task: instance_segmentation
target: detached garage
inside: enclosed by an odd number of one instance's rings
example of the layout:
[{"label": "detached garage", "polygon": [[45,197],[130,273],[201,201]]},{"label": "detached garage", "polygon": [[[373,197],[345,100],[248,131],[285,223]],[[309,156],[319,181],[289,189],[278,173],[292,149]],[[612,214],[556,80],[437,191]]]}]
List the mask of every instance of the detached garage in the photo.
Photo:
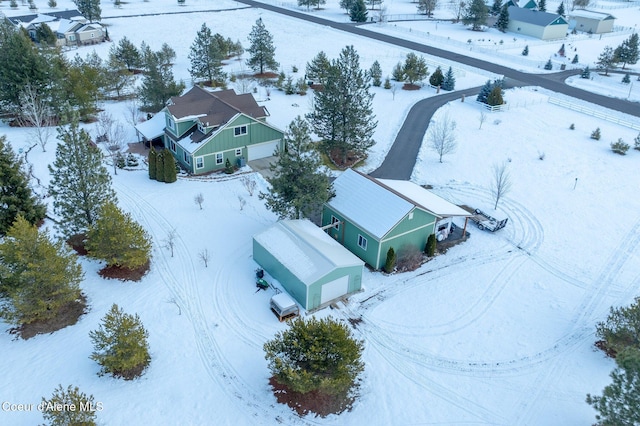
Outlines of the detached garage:
[{"label": "detached garage", "polygon": [[253,237],[253,256],[255,261],[274,278],[278,280],[285,289],[304,308],[308,310],[323,306],[336,299],[360,290],[364,263],[357,257],[308,220],[283,220]]}]

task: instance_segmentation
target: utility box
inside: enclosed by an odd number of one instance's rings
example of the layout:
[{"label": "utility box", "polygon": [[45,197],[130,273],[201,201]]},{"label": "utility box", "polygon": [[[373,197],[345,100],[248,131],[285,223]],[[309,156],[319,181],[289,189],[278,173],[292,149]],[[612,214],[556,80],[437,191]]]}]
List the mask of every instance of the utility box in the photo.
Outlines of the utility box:
[{"label": "utility box", "polygon": [[280,293],[275,295],[271,298],[270,305],[271,309],[281,322],[287,319],[293,318],[299,315],[299,309],[297,304],[291,297],[284,293]]}]

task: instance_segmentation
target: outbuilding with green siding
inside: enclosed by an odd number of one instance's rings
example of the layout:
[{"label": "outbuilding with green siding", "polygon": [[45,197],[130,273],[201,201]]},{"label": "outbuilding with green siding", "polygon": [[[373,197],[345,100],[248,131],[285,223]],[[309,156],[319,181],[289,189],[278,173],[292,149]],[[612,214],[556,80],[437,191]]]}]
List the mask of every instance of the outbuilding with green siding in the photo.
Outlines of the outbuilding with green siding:
[{"label": "outbuilding with green siding", "polygon": [[227,160],[234,166],[253,160],[272,156],[275,152],[283,149],[283,132],[266,122],[268,112],[265,107],[259,106],[251,94],[238,95],[232,90],[227,90],[211,92],[196,85],[182,96],[171,98],[163,112],[165,116],[164,145],[173,155],[182,168],[192,174],[201,174],[224,169]]},{"label": "outbuilding with green siding", "polygon": [[290,295],[304,308],[308,310],[322,307],[337,299],[361,290],[364,262],[350,252],[308,220],[283,220],[253,236],[253,258],[263,269],[279,282]]},{"label": "outbuilding with green siding", "polygon": [[[348,168],[332,183],[336,196],[323,206],[322,224],[331,236],[364,261],[375,269],[379,269],[384,265],[389,248],[393,247],[396,253],[401,253],[405,250],[424,250],[428,236],[434,234],[436,223],[442,217],[414,200],[376,179]],[[427,191],[417,185],[409,183],[419,189]]]}]

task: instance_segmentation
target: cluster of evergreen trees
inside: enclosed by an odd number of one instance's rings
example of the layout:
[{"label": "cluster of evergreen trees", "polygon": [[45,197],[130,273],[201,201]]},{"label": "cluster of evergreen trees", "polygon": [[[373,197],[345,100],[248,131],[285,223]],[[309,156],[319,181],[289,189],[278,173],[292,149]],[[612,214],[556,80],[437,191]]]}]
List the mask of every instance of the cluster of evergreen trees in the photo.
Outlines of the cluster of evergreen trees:
[{"label": "cluster of evergreen trees", "polygon": [[197,32],[196,37],[190,48],[189,58],[191,65],[189,72],[194,80],[202,80],[217,85],[224,85],[227,76],[222,70],[222,60],[234,56],[238,56],[242,54],[244,50],[240,42],[234,42],[229,38],[226,39],[221,35],[217,33],[213,34],[210,28],[203,22],[201,29]]},{"label": "cluster of evergreen trees", "polygon": [[455,89],[455,77],[451,66],[444,75],[440,66],[439,65],[429,79],[430,84],[435,87],[439,87],[444,90],[451,91]]},{"label": "cluster of evergreen trees", "polygon": [[627,39],[614,49],[607,45],[597,59],[596,64],[604,71],[607,76],[609,70],[616,67],[618,64],[622,63],[622,69],[625,69],[626,65],[632,65],[638,62],[640,51],[638,33],[634,33]]},{"label": "cluster of evergreen trees", "polygon": [[159,182],[172,183],[177,180],[177,167],[176,162],[173,156],[169,151],[165,149],[158,151],[151,147],[148,157],[149,166],[148,166],[149,178],[159,181]]},{"label": "cluster of evergreen trees", "polygon": [[484,103],[490,106],[496,106],[504,104],[504,91],[503,89],[504,81],[500,79],[498,80],[494,80],[493,82],[489,80],[484,84],[479,93],[476,99],[479,102]]}]

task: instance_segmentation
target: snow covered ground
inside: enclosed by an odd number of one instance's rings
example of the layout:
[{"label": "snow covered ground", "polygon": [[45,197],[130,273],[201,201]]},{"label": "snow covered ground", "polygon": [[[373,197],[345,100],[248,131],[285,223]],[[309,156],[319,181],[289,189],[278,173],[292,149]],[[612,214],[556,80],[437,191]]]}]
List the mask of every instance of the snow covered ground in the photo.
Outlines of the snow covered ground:
[{"label": "snow covered ground", "polygon": [[[313,424],[356,425],[460,424],[507,425],[591,425],[595,413],[584,401],[586,393],[600,393],[614,364],[593,347],[595,323],[605,317],[609,306],[629,304],[640,290],[640,211],[638,166],[640,152],[632,150],[624,157],[611,153],[609,143],[620,138],[633,145],[637,131],[548,103],[555,94],[527,88],[507,92],[508,110],[490,114],[480,130],[480,108],[472,102],[453,102],[442,109],[457,121],[458,149],[440,163],[425,141],[412,180],[433,185],[434,191],[453,202],[475,206],[492,206],[489,192],[491,165],[507,161],[514,187],[498,207],[510,219],[506,228],[493,235],[470,227],[471,239],[413,272],[388,276],[367,271],[363,279],[364,291],[336,310],[322,310],[314,315],[364,319],[353,332],[365,341],[365,369],[360,396],[352,411],[327,418],[299,417],[277,403],[270,390],[262,345],[283,327],[268,310],[269,292],[255,292],[251,237],[277,220],[257,197],[249,195],[236,175],[202,179],[181,179],[169,185],[149,180],[145,170],[120,172],[113,180],[120,204],[150,232],[155,242],[151,272],[139,283],[109,282],[98,277],[99,263],[81,260],[86,274],[82,287],[90,303],[90,311],[73,327],[25,341],[13,340],[6,323],[0,323],[1,378],[0,402],[36,404],[59,384],[75,384],[105,405],[97,417],[102,424],[232,425]],[[203,20],[215,31],[243,42],[259,15],[278,43],[277,57],[285,70],[303,66],[322,48],[333,58],[345,44],[354,44],[366,68],[376,59],[388,70],[408,52],[258,10],[248,10],[108,19],[109,31],[115,41],[125,35],[138,45],[143,39],[157,50],[165,40],[177,50],[176,77],[188,80],[188,48]],[[149,332],[152,364],[142,378],[131,382],[96,376],[98,367],[90,358],[89,330],[94,330],[113,302],[129,313],[138,313]],[[382,160],[412,103],[435,93],[426,88],[413,92],[374,89],[378,144],[363,170],[373,170]],[[182,8],[169,1],[131,2],[116,10],[103,4],[104,16],[168,11],[237,8],[236,1],[189,2]],[[272,93],[268,105],[271,122],[283,129],[296,115],[309,111],[310,98]],[[27,157],[45,187],[55,149],[51,141],[45,154],[36,146]],[[0,425],[29,425],[43,421],[40,413],[0,411]],[[27,132],[2,124],[0,130],[16,150],[30,146]],[[456,88],[480,85],[487,77],[466,71]],[[174,257],[164,246],[167,235],[174,228],[179,236]],[[102,106],[116,117],[123,117],[124,103],[107,103]],[[207,269],[197,257],[205,248],[213,257]],[[267,191],[263,179],[245,168],[260,190]],[[594,142],[588,135],[600,126],[603,139]],[[192,200],[200,191],[204,196],[203,211]],[[104,56],[110,46],[104,43],[95,50]],[[239,196],[247,202],[241,211]]]}]

